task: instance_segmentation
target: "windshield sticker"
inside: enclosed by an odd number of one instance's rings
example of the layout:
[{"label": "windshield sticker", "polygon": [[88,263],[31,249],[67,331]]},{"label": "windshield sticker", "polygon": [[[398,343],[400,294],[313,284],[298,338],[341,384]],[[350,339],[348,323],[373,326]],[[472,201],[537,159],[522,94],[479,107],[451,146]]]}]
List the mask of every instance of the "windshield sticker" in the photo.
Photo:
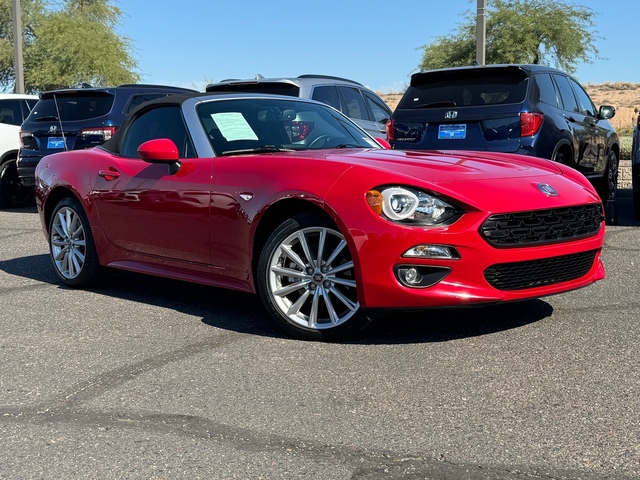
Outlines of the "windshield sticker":
[{"label": "windshield sticker", "polygon": [[210,115],[227,141],[244,140],[258,140],[257,136],[242,114],[239,112],[225,112],[221,113],[214,113]]}]

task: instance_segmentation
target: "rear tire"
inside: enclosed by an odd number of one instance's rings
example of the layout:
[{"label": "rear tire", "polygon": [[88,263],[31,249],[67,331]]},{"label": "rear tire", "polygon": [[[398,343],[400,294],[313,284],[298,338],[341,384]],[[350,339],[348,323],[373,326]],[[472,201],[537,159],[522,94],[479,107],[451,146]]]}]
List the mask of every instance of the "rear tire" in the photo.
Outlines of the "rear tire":
[{"label": "rear tire", "polygon": [[636,219],[640,220],[640,164],[634,165],[632,167],[632,189],[634,214]]},{"label": "rear tire", "polygon": [[33,205],[35,196],[33,188],[23,186],[17,174],[16,159],[9,159],[0,165],[0,208],[19,208]]},{"label": "rear tire", "polygon": [[96,285],[105,277],[106,269],[100,265],[88,219],[80,203],[74,198],[67,197],[60,200],[54,210],[49,223],[49,244],[51,257],[57,276],[68,286],[85,288]]}]

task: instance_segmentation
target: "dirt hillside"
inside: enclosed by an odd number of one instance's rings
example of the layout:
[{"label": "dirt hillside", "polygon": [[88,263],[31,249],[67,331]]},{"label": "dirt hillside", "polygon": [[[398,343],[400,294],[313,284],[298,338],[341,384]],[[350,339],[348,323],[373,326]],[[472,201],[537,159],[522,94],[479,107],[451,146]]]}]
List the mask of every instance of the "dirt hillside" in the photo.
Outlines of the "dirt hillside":
[{"label": "dirt hillside", "polygon": [[[640,83],[616,82],[608,82],[601,84],[588,84],[584,85],[585,89],[597,106],[604,105],[613,105],[616,109],[616,115],[611,121],[612,125],[617,129],[634,125],[640,110]],[[403,93],[378,93],[393,110],[395,108]]]}]

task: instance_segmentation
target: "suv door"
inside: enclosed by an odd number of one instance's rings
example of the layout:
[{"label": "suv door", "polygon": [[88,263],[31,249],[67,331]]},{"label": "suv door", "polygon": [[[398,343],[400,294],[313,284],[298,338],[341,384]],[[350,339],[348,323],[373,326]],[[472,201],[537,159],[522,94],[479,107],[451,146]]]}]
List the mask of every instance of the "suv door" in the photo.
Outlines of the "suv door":
[{"label": "suv door", "polygon": [[598,154],[595,138],[595,124],[597,120],[595,113],[580,105],[572,87],[569,78],[563,75],[554,74],[553,77],[558,87],[563,106],[565,120],[574,140],[574,147],[575,167],[580,171],[585,174],[593,173],[596,169]]},{"label": "suv door", "polygon": [[607,136],[610,130],[607,120],[599,120],[596,106],[583,88],[574,79],[568,79],[574,91],[581,111],[589,122],[591,134],[591,149],[595,164],[594,163],[595,172],[604,172],[607,160]]},{"label": "suv door", "polygon": [[359,88],[345,85],[339,85],[338,89],[342,97],[343,103],[343,113],[349,117],[372,136],[380,136],[380,129],[377,125],[376,122],[371,119],[365,100]]}]

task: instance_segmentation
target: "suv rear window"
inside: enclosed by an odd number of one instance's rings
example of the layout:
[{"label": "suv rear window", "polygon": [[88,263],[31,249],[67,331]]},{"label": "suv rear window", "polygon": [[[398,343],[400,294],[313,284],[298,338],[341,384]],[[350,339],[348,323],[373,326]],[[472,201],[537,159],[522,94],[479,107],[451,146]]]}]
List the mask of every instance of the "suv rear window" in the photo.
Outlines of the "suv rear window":
[{"label": "suv rear window", "polygon": [[73,121],[86,120],[107,115],[111,110],[114,100],[114,95],[107,92],[95,93],[97,92],[88,92],[84,95],[81,91],[73,94],[61,93],[47,95],[40,99],[32,111],[30,117],[31,121],[59,119],[62,121]]},{"label": "suv rear window", "polygon": [[225,92],[234,93],[234,92],[274,94],[291,96],[295,97],[299,97],[299,87],[293,84],[281,82],[240,82],[236,83],[219,85],[208,85],[205,92],[216,92],[214,93]]},{"label": "suv rear window", "polygon": [[422,74],[416,74],[412,77],[411,84],[398,105],[398,109],[438,108],[489,105],[495,105],[521,103],[525,100],[528,84],[528,77],[522,72],[512,71],[506,74],[484,70],[473,71],[469,70],[463,70],[456,72],[447,72],[445,76],[439,72],[426,72]]}]

